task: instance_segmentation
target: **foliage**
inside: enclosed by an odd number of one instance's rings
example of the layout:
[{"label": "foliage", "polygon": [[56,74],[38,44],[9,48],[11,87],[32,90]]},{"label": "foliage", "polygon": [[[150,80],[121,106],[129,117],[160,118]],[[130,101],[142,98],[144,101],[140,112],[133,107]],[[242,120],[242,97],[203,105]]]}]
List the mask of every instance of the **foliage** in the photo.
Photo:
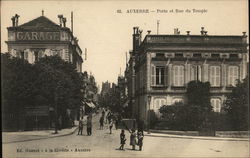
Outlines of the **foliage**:
[{"label": "foliage", "polygon": [[[117,87],[119,86],[114,86],[107,91],[108,92],[103,93],[102,92],[99,96],[98,102],[99,100],[99,105],[103,106],[101,107],[106,107],[110,109],[111,111],[120,113],[120,114],[122,113],[126,115],[127,114],[123,111],[127,110],[127,108],[123,108],[122,106],[124,102],[123,101],[121,98],[121,93],[119,88]],[[122,116],[125,117],[127,116]]]},{"label": "foliage", "polygon": [[210,85],[208,82],[204,83],[197,81],[192,81],[188,83],[186,95],[187,97],[187,104],[184,105],[184,104],[180,102],[178,103],[174,103],[173,105],[169,106],[162,106],[159,110],[162,115],[163,121],[165,121],[167,126],[172,129],[177,130],[199,130],[202,128],[207,128],[205,127],[204,126],[204,121],[209,118],[210,113],[212,112],[212,108],[210,104],[210,95],[209,88],[210,90]]},{"label": "foliage", "polygon": [[30,105],[35,101],[34,94],[34,89],[35,87],[33,83],[35,79],[35,76],[32,71],[32,66],[26,61],[17,58],[13,58],[8,54],[1,54],[1,73],[2,79],[1,77],[2,101],[2,107],[4,111],[5,112],[18,113],[19,109],[23,109],[25,106]]},{"label": "foliage", "polygon": [[16,113],[20,113],[27,106],[42,106],[46,105],[55,108],[56,103],[58,106],[58,116],[62,115],[61,116],[65,118],[66,109],[70,109],[79,108],[83,99],[83,95],[82,91],[83,85],[83,75],[77,72],[73,64],[70,63],[63,60],[58,56],[46,56],[34,64],[30,64],[26,61],[18,58],[12,57],[8,54],[1,54],[1,58],[2,78],[1,82],[2,90],[2,107],[4,111],[9,114]]},{"label": "foliage", "polygon": [[[42,96],[47,99],[46,103],[51,105],[54,106],[55,104],[55,97],[57,97],[57,102],[59,106],[59,110],[62,110],[68,108],[78,108],[83,98],[83,92],[82,94],[81,90],[83,87],[83,81],[82,74],[78,73],[77,72],[75,68],[72,64],[61,59],[60,57],[56,56],[51,56],[47,57],[47,56],[43,58],[40,59],[34,66],[34,71],[35,71],[37,75],[37,79],[35,83],[36,86],[38,91],[37,95],[38,94]],[[54,95],[56,94],[57,96]]]},{"label": "foliage", "polygon": [[249,128],[249,88],[249,78],[248,76],[242,81],[244,82],[238,82],[235,88],[233,88],[232,93],[229,94],[225,103],[224,108],[223,110],[225,111],[228,118],[229,123],[231,126],[232,130],[248,130]]},{"label": "foliage", "polygon": [[212,111],[212,107],[210,103],[210,83],[208,82],[202,83],[204,82],[196,81],[192,81],[188,83],[187,88],[187,93],[186,93],[188,101],[187,104],[189,106],[199,106],[197,107],[202,108],[202,111],[210,112]]}]

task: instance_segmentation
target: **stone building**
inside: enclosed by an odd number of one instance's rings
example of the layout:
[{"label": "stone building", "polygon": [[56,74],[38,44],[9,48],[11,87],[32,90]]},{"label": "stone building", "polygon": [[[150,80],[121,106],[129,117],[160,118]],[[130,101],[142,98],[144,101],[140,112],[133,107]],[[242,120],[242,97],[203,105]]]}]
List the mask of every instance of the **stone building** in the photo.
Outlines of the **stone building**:
[{"label": "stone building", "polygon": [[8,46],[8,50],[13,56],[22,58],[26,60],[30,63],[33,63],[46,55],[49,56],[54,55],[58,55],[66,61],[73,63],[76,67],[78,72],[82,72],[82,65],[83,61],[82,56],[82,51],[78,44],[78,40],[74,37],[72,32],[66,25],[66,18],[63,17],[63,15],[58,15],[60,25],[55,23],[43,15],[28,22],[18,26],[18,21],[19,15],[16,15],[12,17],[12,26],[7,28],[8,30],[8,41],[6,41]]},{"label": "stone building", "polygon": [[[16,14],[16,15],[11,18],[12,22],[12,26],[7,28],[8,32],[8,41],[6,41],[8,47],[8,51],[12,56],[21,58],[27,61],[32,64],[36,61],[38,61],[41,57],[48,56],[58,55],[64,60],[69,62],[75,65],[78,72],[82,72],[82,65],[83,61],[82,56],[82,50],[78,44],[78,40],[73,36],[73,32],[66,25],[66,18],[63,17],[63,15],[58,15],[59,20],[59,24],[55,23],[43,15],[28,22],[18,26],[18,20],[20,16]],[[7,125],[5,130],[35,130],[53,128],[55,125],[55,112],[54,108],[49,106],[50,105],[38,106],[28,105],[26,109],[22,109],[18,112],[21,116],[13,116],[13,114],[5,114],[4,116],[5,124],[7,124],[9,119],[12,123],[18,127],[7,127]],[[67,122],[62,123],[62,118],[69,117],[72,115],[76,116],[76,109],[66,109],[65,115],[62,117],[60,115],[58,120],[59,124],[64,124],[71,127],[71,122],[65,123]]]},{"label": "stone building", "polygon": [[130,101],[129,105],[132,109],[132,114],[134,118],[139,118],[143,120],[148,120],[148,110],[154,110],[159,117],[159,108],[163,105],[171,105],[176,102],[184,102],[185,104],[186,99],[185,95],[186,91],[186,87],[189,82],[193,80],[198,80],[204,82],[210,82],[211,86],[211,104],[215,112],[220,112],[227,95],[235,84],[237,79],[241,80],[245,78],[247,74],[247,37],[244,31],[243,35],[235,36],[222,36],[208,35],[203,27],[200,35],[191,35],[189,30],[186,35],[180,35],[178,30],[175,30],[175,34],[171,35],[153,35],[148,32],[143,41],[141,39],[142,32],[138,27],[134,27],[133,38],[133,49],[130,53],[130,58],[125,71],[125,75],[127,83],[128,93],[128,97]]}]

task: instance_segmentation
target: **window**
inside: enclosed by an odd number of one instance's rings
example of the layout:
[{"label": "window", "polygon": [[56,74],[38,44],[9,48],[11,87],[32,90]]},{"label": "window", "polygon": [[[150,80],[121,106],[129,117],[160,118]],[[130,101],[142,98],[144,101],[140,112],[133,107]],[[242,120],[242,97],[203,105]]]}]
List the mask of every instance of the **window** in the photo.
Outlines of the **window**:
[{"label": "window", "polygon": [[154,100],[154,103],[153,108],[156,110],[158,110],[161,106],[166,105],[166,99],[164,98],[158,98]]},{"label": "window", "polygon": [[238,54],[230,54],[230,58],[238,58]]},{"label": "window", "polygon": [[194,81],[199,81],[197,80],[201,81],[201,66],[199,65],[195,65],[191,66],[191,81],[196,80]]},{"label": "window", "polygon": [[220,112],[221,110],[221,100],[218,98],[214,98],[216,99],[211,99],[211,105],[213,108],[214,112]]},{"label": "window", "polygon": [[197,53],[193,54],[193,57],[201,57],[201,54],[200,53]]},{"label": "window", "polygon": [[210,83],[212,87],[219,87],[221,83],[220,84],[221,80],[221,73],[220,66],[210,66]]},{"label": "window", "polygon": [[181,53],[176,53],[175,56],[175,57],[179,58],[177,57],[183,57],[183,54]]},{"label": "window", "polygon": [[235,86],[237,82],[237,79],[239,79],[239,70],[238,66],[229,66],[228,69],[228,85],[230,85]]},{"label": "window", "polygon": [[161,66],[152,66],[151,69],[151,85],[166,85],[167,81],[167,67]]},{"label": "window", "polygon": [[214,58],[219,58],[220,56],[220,54],[211,54],[211,57]]},{"label": "window", "polygon": [[174,86],[184,86],[184,66],[179,65],[175,65],[173,68],[174,80]]},{"label": "window", "polygon": [[181,98],[174,98],[172,102],[172,104],[178,103],[182,102],[183,104],[183,99]]},{"label": "window", "polygon": [[156,57],[159,57],[164,58],[165,56],[165,54],[163,53],[156,53]]}]

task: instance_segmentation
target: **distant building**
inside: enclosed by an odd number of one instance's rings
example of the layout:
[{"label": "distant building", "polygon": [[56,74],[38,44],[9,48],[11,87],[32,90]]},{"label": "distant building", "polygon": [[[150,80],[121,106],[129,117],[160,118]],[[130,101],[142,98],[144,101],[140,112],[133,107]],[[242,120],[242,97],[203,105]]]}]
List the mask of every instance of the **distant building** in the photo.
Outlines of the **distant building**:
[{"label": "distant building", "polygon": [[110,90],[111,89],[111,85],[107,80],[106,82],[102,82],[102,86],[101,93],[103,95],[107,94]]},{"label": "distant building", "polygon": [[8,40],[6,42],[8,46],[8,50],[13,56],[28,60],[29,63],[33,63],[46,55],[49,56],[54,55],[58,55],[64,60],[72,63],[75,65],[78,72],[82,72],[82,65],[83,61],[82,56],[82,51],[78,44],[78,40],[74,37],[71,31],[66,25],[66,19],[62,15],[58,15],[60,23],[59,25],[55,23],[43,15],[39,17],[21,25],[18,25],[18,21],[19,15],[12,16],[12,26],[7,28],[8,30]]},{"label": "distant building", "polygon": [[[174,35],[153,35],[148,32],[143,41],[141,41],[141,32],[138,27],[135,26],[133,36],[133,49],[130,53],[130,56],[125,73],[128,91],[129,105],[132,109],[133,118],[139,118],[143,120],[148,120],[148,113],[149,109],[154,110],[159,116],[159,108],[163,105],[171,105],[176,102],[186,102],[186,87],[189,82],[193,80],[198,80],[204,82],[210,81],[211,87],[211,104],[215,112],[220,112],[227,95],[235,84],[237,79],[243,80],[247,74],[247,60],[248,56],[247,51],[247,37],[245,32],[240,36],[220,36],[208,35],[206,31],[202,27],[201,35],[191,35],[188,30],[186,35],[180,35],[177,29]],[[151,101],[148,99],[151,95]]]}]

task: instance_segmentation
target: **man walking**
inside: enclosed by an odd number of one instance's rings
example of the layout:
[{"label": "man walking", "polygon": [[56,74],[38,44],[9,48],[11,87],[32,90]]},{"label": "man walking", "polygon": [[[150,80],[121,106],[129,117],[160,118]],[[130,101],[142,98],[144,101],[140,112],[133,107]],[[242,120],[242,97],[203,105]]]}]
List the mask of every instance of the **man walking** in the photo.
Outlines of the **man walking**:
[{"label": "man walking", "polygon": [[100,123],[100,129],[102,130],[103,129],[104,121],[104,116],[102,115],[99,121]]},{"label": "man walking", "polygon": [[82,136],[83,126],[83,122],[81,118],[79,121],[79,126],[78,135],[81,134]]},{"label": "man walking", "polygon": [[87,134],[88,136],[92,135],[92,120],[88,115],[87,120]]}]

